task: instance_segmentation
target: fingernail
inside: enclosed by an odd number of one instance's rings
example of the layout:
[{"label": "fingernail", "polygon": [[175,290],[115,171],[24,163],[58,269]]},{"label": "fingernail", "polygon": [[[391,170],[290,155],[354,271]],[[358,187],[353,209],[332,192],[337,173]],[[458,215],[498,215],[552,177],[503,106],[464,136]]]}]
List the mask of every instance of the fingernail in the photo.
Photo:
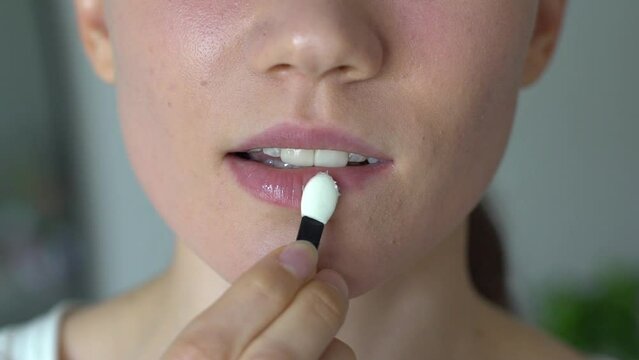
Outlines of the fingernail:
[{"label": "fingernail", "polygon": [[309,242],[304,240],[298,240],[288,245],[279,255],[279,261],[281,265],[300,279],[305,279],[311,275],[315,271],[317,264],[317,251],[313,245]]},{"label": "fingernail", "polygon": [[348,287],[342,276],[335,271],[327,269],[323,269],[314,277],[317,279],[323,281],[327,283],[336,289],[341,293],[348,299],[349,293]]}]

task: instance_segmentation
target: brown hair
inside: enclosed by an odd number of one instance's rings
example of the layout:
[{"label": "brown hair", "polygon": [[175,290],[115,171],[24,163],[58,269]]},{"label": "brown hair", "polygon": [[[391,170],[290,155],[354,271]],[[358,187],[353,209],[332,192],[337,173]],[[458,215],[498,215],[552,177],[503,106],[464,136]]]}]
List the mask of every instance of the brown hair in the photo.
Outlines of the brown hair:
[{"label": "brown hair", "polygon": [[473,284],[479,293],[490,301],[507,309],[510,309],[510,302],[506,285],[506,263],[501,238],[498,229],[490,215],[485,202],[481,202],[471,213],[469,219],[469,231],[467,253],[469,273]]}]

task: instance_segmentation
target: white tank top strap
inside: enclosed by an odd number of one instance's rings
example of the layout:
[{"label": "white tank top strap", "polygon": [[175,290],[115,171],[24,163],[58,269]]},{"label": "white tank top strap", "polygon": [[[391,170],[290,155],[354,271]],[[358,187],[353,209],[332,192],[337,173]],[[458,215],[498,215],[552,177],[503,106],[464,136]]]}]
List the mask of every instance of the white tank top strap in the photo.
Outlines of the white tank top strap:
[{"label": "white tank top strap", "polygon": [[60,322],[63,316],[75,303],[71,301],[64,301],[59,303],[44,314],[25,323],[6,327],[0,329],[0,360],[58,360],[58,355]]}]

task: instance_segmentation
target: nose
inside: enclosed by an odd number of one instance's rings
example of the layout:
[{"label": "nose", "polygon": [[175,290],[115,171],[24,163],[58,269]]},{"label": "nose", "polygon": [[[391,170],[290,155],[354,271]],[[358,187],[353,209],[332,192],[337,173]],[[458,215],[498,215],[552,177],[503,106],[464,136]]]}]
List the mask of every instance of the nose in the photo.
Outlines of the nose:
[{"label": "nose", "polygon": [[327,78],[344,83],[366,80],[375,76],[379,71],[383,62],[383,47],[380,39],[373,29],[365,14],[354,1],[342,0],[261,0],[256,2],[257,10],[247,44],[246,55],[253,71],[273,76],[303,76],[309,81],[317,82]]}]

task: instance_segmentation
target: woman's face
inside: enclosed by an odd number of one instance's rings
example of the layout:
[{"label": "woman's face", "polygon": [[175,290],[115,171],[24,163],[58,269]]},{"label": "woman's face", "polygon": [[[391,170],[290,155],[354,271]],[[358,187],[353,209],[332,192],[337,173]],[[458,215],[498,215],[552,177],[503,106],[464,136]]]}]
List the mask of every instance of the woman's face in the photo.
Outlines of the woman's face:
[{"label": "woman's face", "polygon": [[[320,267],[334,268],[344,275],[355,297],[427,256],[430,250],[459,226],[489,184],[507,144],[528,45],[534,27],[537,1],[531,0],[367,0],[335,1],[266,0],[252,1],[216,0],[108,0],[105,5],[106,23],[114,51],[118,101],[126,144],[135,172],[156,208],[182,241],[229,282],[273,248],[294,241],[301,216],[294,207],[309,170],[277,169],[229,155],[233,152],[244,152],[256,147],[326,149],[368,153],[384,160],[379,164],[328,170],[344,183],[338,207],[324,234],[320,250]],[[247,145],[248,140],[267,131],[267,135]]]}]

